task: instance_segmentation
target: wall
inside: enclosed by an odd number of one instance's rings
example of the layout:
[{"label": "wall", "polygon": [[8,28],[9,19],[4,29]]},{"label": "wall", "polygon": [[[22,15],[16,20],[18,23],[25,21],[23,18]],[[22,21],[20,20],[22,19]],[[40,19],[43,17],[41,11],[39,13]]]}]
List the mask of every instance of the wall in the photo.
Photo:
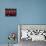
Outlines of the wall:
[{"label": "wall", "polygon": [[[9,33],[10,32],[16,32],[17,33],[18,32],[17,28],[17,24],[46,24],[46,0],[4,0],[6,1],[0,0],[0,11],[2,11],[6,8],[17,8],[17,16],[15,17],[5,17],[5,14],[1,12],[0,13],[0,44],[5,44],[6,43],[7,45],[8,41],[7,37]],[[17,43],[17,40],[16,41]]]}]

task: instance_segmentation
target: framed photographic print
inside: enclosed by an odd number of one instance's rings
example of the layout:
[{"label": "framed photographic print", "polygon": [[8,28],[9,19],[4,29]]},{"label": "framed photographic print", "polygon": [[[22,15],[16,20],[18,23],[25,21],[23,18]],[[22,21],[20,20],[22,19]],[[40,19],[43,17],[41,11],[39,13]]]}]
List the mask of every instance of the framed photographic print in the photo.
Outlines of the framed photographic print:
[{"label": "framed photographic print", "polygon": [[40,24],[42,25],[34,24],[36,25],[32,24],[33,25],[29,24],[22,24],[18,25],[18,33],[20,33],[19,37],[20,35],[19,39],[21,39],[19,41],[23,40],[27,40],[36,41],[46,41],[46,25],[42,24],[44,25]]},{"label": "framed photographic print", "polygon": [[5,8],[5,16],[16,16],[16,9],[12,8],[13,9],[9,8]]}]

